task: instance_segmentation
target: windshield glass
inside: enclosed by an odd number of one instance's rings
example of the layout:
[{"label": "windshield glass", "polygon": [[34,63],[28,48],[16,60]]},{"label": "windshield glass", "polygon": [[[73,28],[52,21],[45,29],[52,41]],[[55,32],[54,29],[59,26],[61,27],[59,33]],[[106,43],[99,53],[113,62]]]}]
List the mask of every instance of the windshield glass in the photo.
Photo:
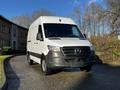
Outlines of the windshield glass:
[{"label": "windshield glass", "polygon": [[59,37],[68,38],[66,37],[71,38],[76,38],[85,39],[81,32],[79,30],[76,25],[64,24],[47,24],[49,23],[45,24],[44,25],[45,34],[46,38]]}]

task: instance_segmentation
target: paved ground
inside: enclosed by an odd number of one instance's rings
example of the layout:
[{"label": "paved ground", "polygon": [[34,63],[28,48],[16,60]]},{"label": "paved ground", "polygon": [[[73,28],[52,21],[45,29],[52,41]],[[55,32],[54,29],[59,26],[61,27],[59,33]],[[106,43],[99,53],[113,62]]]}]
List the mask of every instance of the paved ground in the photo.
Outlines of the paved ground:
[{"label": "paved ground", "polygon": [[10,61],[5,62],[5,68],[7,76],[7,81],[5,90],[120,90],[120,67],[114,67],[107,65],[95,65],[90,73],[80,72],[79,69],[77,69],[71,70],[73,69],[65,70],[60,72],[56,72],[56,73],[49,76],[43,76],[40,70],[40,65],[37,64],[32,66],[29,66],[26,61],[26,56],[24,55],[20,55],[22,56],[17,56],[10,59]]}]

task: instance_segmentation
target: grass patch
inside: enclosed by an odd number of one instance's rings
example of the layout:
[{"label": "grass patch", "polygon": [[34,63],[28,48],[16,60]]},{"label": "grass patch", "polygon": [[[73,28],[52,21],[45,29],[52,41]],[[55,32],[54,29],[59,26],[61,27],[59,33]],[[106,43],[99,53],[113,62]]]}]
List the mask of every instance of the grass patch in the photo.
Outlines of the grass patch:
[{"label": "grass patch", "polygon": [[3,65],[3,61],[7,58],[11,56],[9,55],[3,55],[1,56],[0,54],[0,85],[4,80],[4,72],[3,68],[4,70]]},{"label": "grass patch", "polygon": [[120,52],[118,51],[113,51],[113,54],[117,56],[120,56]]}]

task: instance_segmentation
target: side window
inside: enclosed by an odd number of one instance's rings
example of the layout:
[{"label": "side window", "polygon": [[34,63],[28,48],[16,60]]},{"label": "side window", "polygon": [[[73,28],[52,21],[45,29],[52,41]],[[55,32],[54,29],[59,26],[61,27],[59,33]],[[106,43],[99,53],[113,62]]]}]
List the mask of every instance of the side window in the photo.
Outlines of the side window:
[{"label": "side window", "polygon": [[40,24],[38,28],[37,38],[35,39],[42,41],[43,41],[43,37],[42,28]]}]

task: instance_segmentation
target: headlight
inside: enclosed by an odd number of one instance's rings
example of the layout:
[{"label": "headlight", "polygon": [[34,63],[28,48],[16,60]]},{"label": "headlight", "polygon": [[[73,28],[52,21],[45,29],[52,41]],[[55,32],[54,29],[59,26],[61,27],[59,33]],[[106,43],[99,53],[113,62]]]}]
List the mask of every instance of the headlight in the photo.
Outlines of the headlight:
[{"label": "headlight", "polygon": [[60,51],[60,47],[56,46],[54,46],[48,45],[48,49],[51,51]]},{"label": "headlight", "polygon": [[95,51],[95,47],[94,46],[90,46],[90,49],[91,51]]}]

